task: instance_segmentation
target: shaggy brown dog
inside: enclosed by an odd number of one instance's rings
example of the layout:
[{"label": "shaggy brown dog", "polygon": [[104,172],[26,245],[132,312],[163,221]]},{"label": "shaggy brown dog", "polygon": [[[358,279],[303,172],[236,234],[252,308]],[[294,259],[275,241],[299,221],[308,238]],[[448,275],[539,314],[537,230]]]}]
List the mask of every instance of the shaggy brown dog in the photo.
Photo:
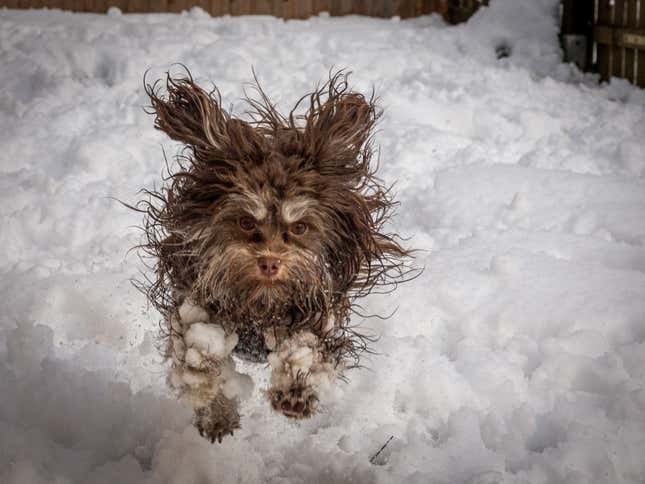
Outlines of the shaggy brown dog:
[{"label": "shaggy brown dog", "polygon": [[[273,408],[291,418],[304,418],[316,413],[322,392],[349,368],[357,365],[360,352],[366,350],[366,339],[348,325],[356,300],[377,286],[397,284],[409,275],[405,262],[410,253],[400,246],[395,235],[382,232],[393,203],[386,189],[374,175],[370,137],[380,113],[373,99],[349,90],[346,73],[335,73],[322,87],[303,97],[287,117],[280,114],[257,84],[258,99],[245,98],[251,108],[247,122],[222,109],[218,90],[207,92],[195,84],[189,73],[183,78],[166,77],[165,90],[159,82],[146,86],[157,128],[187,147],[161,191],[146,191],[148,198],[136,207],[146,214],[144,227],[147,238],[142,247],[155,260],[154,277],[141,285],[151,302],[163,314],[168,356],[173,359],[169,382],[195,410],[195,424],[202,435],[214,442],[239,427],[238,401],[249,392],[249,378],[235,372],[232,351],[258,361],[269,361],[272,368],[271,386],[267,394]],[[308,100],[308,109],[297,115],[300,105]]]}]

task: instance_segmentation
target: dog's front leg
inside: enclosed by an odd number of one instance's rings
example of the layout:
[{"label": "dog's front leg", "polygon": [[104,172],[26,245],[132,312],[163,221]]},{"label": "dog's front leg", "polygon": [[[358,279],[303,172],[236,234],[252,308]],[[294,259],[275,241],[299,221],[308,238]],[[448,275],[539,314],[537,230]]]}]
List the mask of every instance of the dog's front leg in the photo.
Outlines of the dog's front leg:
[{"label": "dog's front leg", "polygon": [[277,338],[275,333],[270,330],[265,335],[265,340],[268,348],[272,351],[267,357],[272,369],[270,385],[268,392],[268,397],[274,409],[288,417],[297,419],[311,417],[318,409],[318,404],[321,397],[343,370],[343,363],[330,353],[324,339],[309,331],[302,331],[285,338]]},{"label": "dog's front leg", "polygon": [[230,356],[239,339],[235,333],[227,334],[221,326],[210,321],[206,311],[185,301],[178,311],[178,316],[171,319],[171,335],[168,349],[173,361],[172,367],[169,377],[169,385],[179,391],[181,399],[194,410],[194,423],[200,434],[210,440],[221,442],[222,438],[240,427],[239,401],[252,391],[253,384],[250,377],[236,372],[233,360]]}]

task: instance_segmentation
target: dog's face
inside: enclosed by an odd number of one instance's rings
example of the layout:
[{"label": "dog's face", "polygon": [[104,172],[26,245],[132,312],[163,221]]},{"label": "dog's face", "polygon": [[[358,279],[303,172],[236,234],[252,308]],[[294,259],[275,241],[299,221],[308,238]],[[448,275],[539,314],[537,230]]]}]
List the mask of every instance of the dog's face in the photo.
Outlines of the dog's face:
[{"label": "dog's face", "polygon": [[206,93],[189,79],[167,79],[168,99],[158,96],[155,85],[147,87],[156,118],[156,127],[185,144],[189,151],[178,171],[170,174],[171,183],[160,192],[150,192],[153,201],[146,204],[146,250],[157,258],[157,279],[147,287],[149,299],[164,312],[172,309],[176,293],[188,295],[198,303],[211,305],[237,319],[272,320],[290,316],[306,319],[314,315],[326,316],[342,305],[346,309],[346,297],[365,294],[374,286],[402,277],[402,260],[408,253],[381,229],[392,203],[385,189],[373,175],[369,139],[378,114],[373,101],[347,90],[346,76],[339,74],[309,96],[310,106],[305,115],[283,117],[263,95],[261,101],[247,100],[255,111],[254,122],[243,121],[222,110],[217,93]]},{"label": "dog's face", "polygon": [[333,222],[320,203],[320,198],[307,186],[304,178],[285,171],[283,162],[270,167],[280,173],[281,183],[270,177],[268,165],[253,170],[254,184],[238,186],[219,200],[210,219],[199,224],[193,235],[194,240],[203,238],[194,289],[201,298],[225,307],[230,311],[239,310],[243,313],[260,317],[268,313],[281,315],[294,309],[304,312],[323,310],[328,303],[334,286],[333,273],[329,269],[330,254],[335,238],[328,235]]}]

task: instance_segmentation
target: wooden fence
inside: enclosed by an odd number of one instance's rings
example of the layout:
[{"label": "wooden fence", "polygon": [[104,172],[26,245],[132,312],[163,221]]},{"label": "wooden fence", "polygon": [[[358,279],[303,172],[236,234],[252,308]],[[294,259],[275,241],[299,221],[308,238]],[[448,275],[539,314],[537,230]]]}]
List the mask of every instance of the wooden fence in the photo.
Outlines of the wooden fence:
[{"label": "wooden fence", "polygon": [[595,0],[594,40],[596,44],[596,60],[597,70],[606,81],[612,76],[625,78],[641,87],[645,87],[645,0]]},{"label": "wooden fence", "polygon": [[180,12],[197,5],[213,16],[232,15],[270,15],[287,19],[307,18],[325,11],[334,16],[354,14],[381,17],[399,16],[405,18],[439,12],[448,22],[457,23],[466,19],[483,3],[488,3],[488,0],[0,0],[0,7],[5,6],[9,8],[57,8],[71,11],[104,13],[111,6],[118,7],[125,13]]},{"label": "wooden fence", "polygon": [[562,0],[563,10],[561,33],[566,60],[575,62],[581,69],[598,72],[605,82],[612,77],[624,78],[641,87],[645,87],[645,0]]}]

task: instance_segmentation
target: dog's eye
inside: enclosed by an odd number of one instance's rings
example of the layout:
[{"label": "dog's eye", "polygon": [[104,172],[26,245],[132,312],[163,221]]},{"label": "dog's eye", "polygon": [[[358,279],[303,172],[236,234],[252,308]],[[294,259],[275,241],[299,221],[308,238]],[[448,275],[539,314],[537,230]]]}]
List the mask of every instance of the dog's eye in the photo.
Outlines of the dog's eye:
[{"label": "dog's eye", "polygon": [[291,232],[296,235],[300,235],[304,234],[307,230],[307,225],[303,222],[295,222],[291,227]]},{"label": "dog's eye", "polygon": [[256,225],[255,221],[252,217],[246,216],[239,218],[239,224],[243,231],[250,231],[254,229]]}]

